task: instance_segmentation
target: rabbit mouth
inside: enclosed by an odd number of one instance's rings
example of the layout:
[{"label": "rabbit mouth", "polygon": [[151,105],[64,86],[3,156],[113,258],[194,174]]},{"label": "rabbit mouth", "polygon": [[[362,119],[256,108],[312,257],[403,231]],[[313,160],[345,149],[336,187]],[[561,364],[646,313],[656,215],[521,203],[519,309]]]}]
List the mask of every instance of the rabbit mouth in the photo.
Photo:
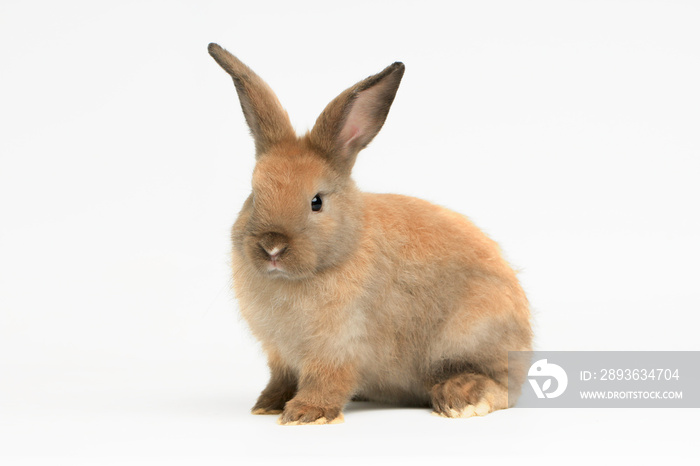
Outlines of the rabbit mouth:
[{"label": "rabbit mouth", "polygon": [[268,272],[273,273],[285,273],[285,272],[281,265],[279,260],[269,260],[267,264],[267,268]]}]

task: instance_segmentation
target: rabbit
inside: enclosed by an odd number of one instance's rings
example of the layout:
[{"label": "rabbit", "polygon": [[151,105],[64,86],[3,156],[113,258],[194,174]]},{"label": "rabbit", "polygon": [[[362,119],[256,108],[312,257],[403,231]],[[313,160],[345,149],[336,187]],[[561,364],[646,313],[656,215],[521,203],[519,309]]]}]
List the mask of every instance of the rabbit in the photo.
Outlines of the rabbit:
[{"label": "rabbit", "polygon": [[514,405],[527,369],[510,367],[511,384],[517,388],[509,393],[508,351],[530,351],[532,338],[529,303],[512,267],[505,261],[497,245],[464,216],[423,200],[396,194],[377,194],[361,192],[350,176],[357,154],[369,144],[383,126],[406,68],[399,61],[347,89],[327,105],[309,132],[298,138],[284,109],[269,86],[241,61],[214,42],[207,47],[211,56],[233,79],[242,110],[254,140],[256,162],[252,177],[252,190],[232,228],[233,290],[242,314],[267,356],[271,377],[252,409],[252,414],[280,414],[277,422],[283,425],[343,423],[343,407],[353,399],[432,408],[434,414],[449,418],[479,416]]}]

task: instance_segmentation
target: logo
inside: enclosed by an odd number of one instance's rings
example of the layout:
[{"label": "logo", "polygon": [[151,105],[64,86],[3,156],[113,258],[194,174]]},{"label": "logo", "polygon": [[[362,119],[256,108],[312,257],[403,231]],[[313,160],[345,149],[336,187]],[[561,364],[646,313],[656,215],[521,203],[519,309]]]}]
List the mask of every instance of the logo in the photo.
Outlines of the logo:
[{"label": "logo", "polygon": [[[532,364],[528,372],[528,380],[538,398],[555,398],[561,395],[566,389],[568,382],[568,378],[566,372],[558,365],[552,363],[548,363],[546,359],[541,359]],[[556,382],[556,390],[549,391],[551,387],[553,378]],[[544,379],[542,385],[539,384],[538,379]]]}]

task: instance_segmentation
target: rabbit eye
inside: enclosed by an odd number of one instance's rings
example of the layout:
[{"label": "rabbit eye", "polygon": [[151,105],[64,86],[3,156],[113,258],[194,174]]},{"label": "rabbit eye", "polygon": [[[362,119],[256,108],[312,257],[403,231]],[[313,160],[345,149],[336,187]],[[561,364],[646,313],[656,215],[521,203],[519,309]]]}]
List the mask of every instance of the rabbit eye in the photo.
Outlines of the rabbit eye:
[{"label": "rabbit eye", "polygon": [[312,211],[317,212],[321,210],[322,206],[322,200],[319,193],[311,200],[311,205]]}]

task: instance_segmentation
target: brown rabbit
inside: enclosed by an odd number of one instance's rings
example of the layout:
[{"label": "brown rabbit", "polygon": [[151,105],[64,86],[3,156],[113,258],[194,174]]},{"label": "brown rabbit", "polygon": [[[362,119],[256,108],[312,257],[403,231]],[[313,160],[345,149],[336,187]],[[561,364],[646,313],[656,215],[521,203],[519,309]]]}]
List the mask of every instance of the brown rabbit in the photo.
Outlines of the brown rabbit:
[{"label": "brown rabbit", "polygon": [[[404,65],[398,62],[344,91],[325,108],[312,130],[302,137],[296,136],[287,114],[270,88],[247,66],[216,44],[209,44],[209,53],[233,79],[247,123],[255,140],[256,161],[250,193],[232,229],[234,289],[242,314],[267,354],[271,377],[252,410],[254,414],[281,414],[280,424],[320,424],[342,422],[344,405],[352,398],[432,407],[435,413],[447,417],[469,417],[512,406],[516,396],[508,394],[508,351],[530,350],[532,340],[528,302],[513,270],[502,257],[498,245],[462,215],[415,198],[391,194],[361,193],[350,176],[357,154],[374,138],[384,123],[404,72]],[[518,388],[525,377],[524,369],[510,370]]]}]

